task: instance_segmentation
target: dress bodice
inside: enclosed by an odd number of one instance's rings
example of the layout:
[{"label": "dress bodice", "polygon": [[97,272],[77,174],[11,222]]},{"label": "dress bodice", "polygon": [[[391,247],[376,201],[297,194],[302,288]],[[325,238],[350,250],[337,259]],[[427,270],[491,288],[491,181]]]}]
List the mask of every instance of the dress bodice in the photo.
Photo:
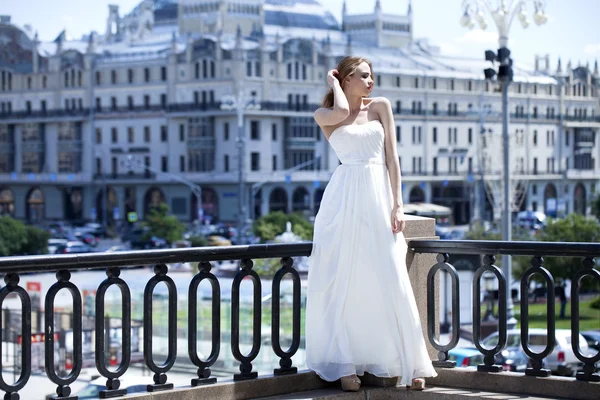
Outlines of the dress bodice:
[{"label": "dress bodice", "polygon": [[329,141],[337,156],[343,165],[381,164],[385,163],[384,132],[382,124],[379,120],[372,120],[367,123],[354,125],[344,125],[335,129],[330,136]]}]

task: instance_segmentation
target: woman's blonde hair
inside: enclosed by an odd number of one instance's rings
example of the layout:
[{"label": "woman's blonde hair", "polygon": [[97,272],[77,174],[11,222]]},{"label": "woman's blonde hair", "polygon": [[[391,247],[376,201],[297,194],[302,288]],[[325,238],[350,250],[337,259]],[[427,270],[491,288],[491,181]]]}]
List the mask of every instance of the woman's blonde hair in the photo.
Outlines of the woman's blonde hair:
[{"label": "woman's blonde hair", "polygon": [[[347,77],[353,75],[361,63],[365,62],[369,65],[373,79],[373,68],[371,62],[365,58],[351,56],[347,56],[342,59],[339,63],[337,67],[338,73],[336,76],[341,85]],[[334,94],[332,89],[330,88],[324,98],[322,102],[322,107],[329,108],[333,106],[334,102]]]}]

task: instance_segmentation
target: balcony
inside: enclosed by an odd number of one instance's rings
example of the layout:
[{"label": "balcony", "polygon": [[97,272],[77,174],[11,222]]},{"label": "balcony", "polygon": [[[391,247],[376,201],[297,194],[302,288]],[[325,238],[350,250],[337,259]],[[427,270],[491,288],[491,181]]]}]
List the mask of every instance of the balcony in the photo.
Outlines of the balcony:
[{"label": "balcony", "polygon": [[[533,365],[523,373],[503,372],[493,357],[502,351],[507,338],[501,335],[498,346],[490,349],[479,348],[485,361],[474,369],[458,368],[449,359],[449,352],[458,343],[460,322],[460,289],[473,293],[473,338],[479,344],[481,320],[480,279],[486,270],[496,276],[499,286],[500,333],[507,331],[503,320],[507,298],[506,281],[493,256],[504,254],[531,256],[532,266],[520,279],[523,286],[534,273],[550,284],[553,279],[544,268],[542,257],[567,256],[584,258],[583,267],[572,275],[571,332],[578,339],[580,281],[585,275],[600,281],[600,275],[594,268],[593,258],[600,253],[600,243],[579,243],[436,241],[434,219],[408,216],[405,234],[409,248],[407,259],[409,275],[415,293],[425,337],[438,377],[427,380],[429,388],[422,392],[408,392],[393,379],[366,377],[359,393],[343,393],[333,384],[321,381],[313,372],[296,370],[302,344],[300,274],[294,262],[311,254],[312,243],[280,244],[43,256],[10,257],[0,258],[0,270],[5,276],[5,286],[0,289],[0,306],[12,292],[11,305],[19,308],[12,312],[4,305],[4,317],[11,316],[11,328],[1,332],[4,342],[21,335],[22,357],[15,373],[21,375],[13,385],[0,380],[0,387],[8,398],[40,396],[39,385],[31,382],[33,368],[46,367],[46,377],[36,376],[38,382],[44,379],[56,388],[57,399],[70,397],[72,384],[79,376],[83,365],[96,365],[107,386],[100,396],[105,398],[125,395],[119,388],[121,375],[132,368],[129,355],[132,351],[131,327],[142,330],[143,363],[154,375],[138,399],[248,399],[265,397],[302,399],[315,398],[357,399],[372,398],[446,398],[467,399],[488,392],[496,398],[526,398],[530,396],[577,399],[596,399],[600,389],[600,376],[594,369],[600,355],[580,354],[577,341],[573,340],[573,350],[584,367],[574,378],[551,377],[543,367],[544,356],[552,351],[553,341],[542,353],[526,349]],[[451,277],[452,321],[448,345],[439,344],[439,288],[434,275],[444,270]],[[478,255],[483,261],[475,266],[473,286],[461,288],[456,269],[449,262],[449,253]],[[94,273],[100,283],[94,289],[95,307],[88,308],[93,314],[83,317],[81,288],[74,283],[81,280],[76,273]],[[220,299],[224,278],[217,276],[217,261],[240,260],[241,268],[227,284],[231,286],[231,299]],[[58,318],[54,308],[57,293],[63,289],[69,290],[74,301],[72,319]],[[251,260],[278,259],[280,267],[271,280],[259,277]],[[108,288],[117,285],[119,316],[115,326],[107,316],[106,295]],[[82,356],[83,325],[96,332],[95,352]],[[199,272],[190,279],[170,269],[169,265],[183,262],[197,263]],[[131,290],[140,291],[143,285],[142,321],[133,321]],[[30,357],[32,348],[31,332],[44,333],[45,356]],[[42,301],[31,302],[32,291],[26,281],[40,281],[42,274],[49,284],[40,295]],[[68,359],[54,351],[54,339],[62,346],[68,331],[75,338]],[[153,271],[138,279],[124,266],[153,265]],[[116,344],[124,357],[108,371],[109,342],[111,350]],[[274,356],[272,372],[255,373],[256,363]],[[223,362],[230,350],[240,371],[223,372]],[[197,330],[198,315],[212,319],[210,333]],[[523,336],[527,338],[528,302],[523,301],[521,315]],[[221,328],[221,305],[230,310],[230,328]],[[242,280],[247,284],[245,293],[255,300],[244,308],[240,302]],[[176,372],[189,376],[185,387],[169,383]],[[206,285],[202,297],[209,300],[198,314],[198,288],[203,281]],[[123,327],[121,339],[114,343],[106,339],[109,331]],[[250,309],[254,319],[252,326],[240,325],[240,314],[250,315]],[[548,313],[549,335],[554,335],[554,314]],[[240,349],[242,342],[252,343],[252,350],[244,355]],[[284,297],[281,286],[284,275],[291,277]],[[186,321],[177,318],[178,309],[190,310]],[[154,319],[162,315],[163,327],[153,331]],[[0,361],[3,370],[14,365],[3,355]],[[554,294],[551,290],[547,299],[548,309],[554,309]],[[158,296],[154,288],[164,282],[165,295]],[[211,350],[198,355],[198,340]],[[63,363],[69,361],[72,371],[65,379]],[[185,302],[177,302],[177,293],[186,294]],[[155,346],[161,334],[166,347]],[[261,286],[272,294],[264,299]],[[263,334],[261,328],[270,324],[270,332]],[[222,336],[230,339],[230,345],[220,341]],[[86,278],[86,291],[90,290],[90,279]],[[270,319],[260,322],[267,312]],[[260,346],[269,342],[272,349]],[[283,326],[283,314],[289,315]]]},{"label": "balcony", "polygon": [[149,171],[146,171],[141,173],[126,173],[122,174],[116,173],[100,173],[102,174],[97,173],[93,175],[93,179],[102,181],[105,180],[123,181],[132,180],[156,180],[156,174]]}]

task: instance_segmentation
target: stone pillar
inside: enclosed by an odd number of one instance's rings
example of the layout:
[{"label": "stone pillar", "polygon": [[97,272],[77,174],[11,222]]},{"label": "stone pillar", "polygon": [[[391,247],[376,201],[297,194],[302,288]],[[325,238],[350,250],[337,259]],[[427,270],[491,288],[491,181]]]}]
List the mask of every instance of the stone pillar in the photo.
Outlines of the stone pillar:
[{"label": "stone pillar", "polygon": [[[427,335],[427,278],[429,271],[436,263],[436,258],[437,254],[419,254],[412,252],[409,245],[407,256],[407,265],[409,276],[414,293],[425,340],[429,354],[432,359],[437,360],[437,352],[429,342]],[[408,244],[412,240],[418,239],[425,240],[434,240],[438,238],[435,235],[435,219],[406,215],[406,226],[403,233]],[[435,312],[435,330],[437,336],[439,333],[439,314],[440,300],[438,279],[436,279],[436,284],[434,288],[435,303],[436,307]]]}]

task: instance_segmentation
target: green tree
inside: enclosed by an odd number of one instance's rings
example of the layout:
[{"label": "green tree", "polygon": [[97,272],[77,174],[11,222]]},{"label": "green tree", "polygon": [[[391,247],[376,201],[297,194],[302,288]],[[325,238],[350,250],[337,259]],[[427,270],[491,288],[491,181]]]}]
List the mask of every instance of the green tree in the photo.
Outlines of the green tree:
[{"label": "green tree", "polygon": [[591,211],[594,216],[596,216],[597,219],[600,220],[600,194],[597,194],[593,199],[591,203]]},{"label": "green tree", "polygon": [[48,240],[51,237],[50,233],[42,229],[33,226],[25,225],[26,239],[27,237],[26,243],[22,246],[20,250],[20,254],[26,255],[30,255],[47,254],[48,250]]},{"label": "green tree", "polygon": [[0,219],[0,256],[11,256],[20,254],[21,249],[26,245],[28,239],[25,226],[22,222],[8,216],[2,216]]},{"label": "green tree", "polygon": [[300,237],[304,240],[312,240],[314,227],[301,213],[286,214],[280,211],[276,211],[271,213],[256,220],[253,225],[253,230],[254,234],[260,237],[263,242],[273,240],[278,235],[282,233],[286,230],[286,225],[288,221],[292,224],[292,232]]},{"label": "green tree", "polygon": [[0,217],[0,256],[32,255],[47,254],[48,241],[50,234],[42,229],[32,226],[26,225],[18,220],[8,216]]},{"label": "green tree", "polygon": [[186,226],[173,215],[169,215],[169,211],[168,207],[165,203],[161,203],[157,208],[152,209],[143,222],[142,226],[149,228],[148,232],[146,234],[147,237],[154,236],[165,238],[167,242],[172,243],[178,240],[181,240]]},{"label": "green tree", "polygon": [[[595,220],[573,212],[563,219],[549,220],[546,227],[540,236],[540,240],[547,242],[588,242],[595,243],[600,240],[600,224]],[[544,260],[544,265],[552,274],[555,280],[562,278],[571,278],[582,266],[583,259],[580,257],[546,257]]]}]

